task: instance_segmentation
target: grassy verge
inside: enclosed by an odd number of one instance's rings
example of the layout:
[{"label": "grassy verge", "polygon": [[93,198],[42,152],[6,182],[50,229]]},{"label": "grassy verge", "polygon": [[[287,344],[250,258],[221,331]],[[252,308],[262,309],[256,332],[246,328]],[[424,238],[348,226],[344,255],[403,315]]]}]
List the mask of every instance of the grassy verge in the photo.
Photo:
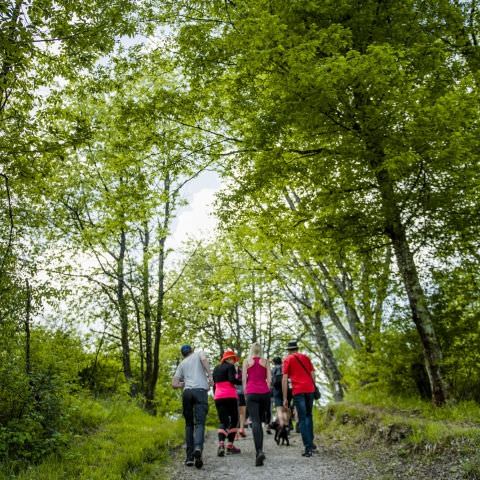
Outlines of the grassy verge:
[{"label": "grassy verge", "polygon": [[180,422],[150,416],[130,402],[107,402],[101,403],[90,400],[84,400],[75,419],[90,433],[76,436],[61,452],[49,456],[40,464],[19,472],[10,467],[5,466],[0,472],[0,479],[37,480],[64,480],[68,479],[85,480],[115,480],[119,479],[136,480],[147,478],[162,480],[158,464],[167,461],[170,449],[178,446],[182,440],[183,428]]},{"label": "grassy verge", "polygon": [[434,406],[431,402],[421,400],[417,398],[396,397],[385,395],[373,390],[367,390],[358,392],[350,393],[347,398],[348,403],[355,403],[369,406],[373,406],[378,409],[389,410],[410,415],[416,415],[425,419],[461,422],[480,425],[480,405],[473,401],[469,401],[450,404],[440,408]]},{"label": "grassy verge", "polygon": [[[329,405],[322,410],[316,423],[323,444],[351,452],[356,452],[357,457],[373,461],[378,460],[379,471],[388,472],[384,478],[397,478],[394,466],[400,471],[408,466],[416,478],[480,479],[480,407],[472,403],[452,405],[441,408],[434,408],[428,403],[415,400],[358,396],[345,402]],[[446,472],[444,476],[438,476],[437,471]]]}]

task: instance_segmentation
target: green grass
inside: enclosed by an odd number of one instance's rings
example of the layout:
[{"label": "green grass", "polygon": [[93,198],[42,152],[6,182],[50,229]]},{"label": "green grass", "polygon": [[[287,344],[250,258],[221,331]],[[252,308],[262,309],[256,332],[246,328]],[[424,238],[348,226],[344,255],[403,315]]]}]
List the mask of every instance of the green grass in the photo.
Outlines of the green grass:
[{"label": "green grass", "polygon": [[480,406],[472,402],[468,402],[437,408],[428,403],[415,399],[396,398],[379,395],[371,396],[368,392],[349,396],[345,402],[329,405],[318,419],[319,431],[331,436],[340,435],[348,430],[350,438],[376,438],[391,441],[401,441],[413,448],[432,448],[465,442],[472,445],[480,445]]},{"label": "green grass", "polygon": [[467,480],[480,480],[480,406],[472,402],[466,402],[447,405],[441,408],[435,408],[430,403],[415,399],[389,397],[378,392],[358,392],[349,395],[346,401],[328,405],[316,413],[315,424],[319,441],[324,447],[339,452],[362,463],[374,464],[381,478],[402,478],[407,470],[423,472],[418,478],[434,478],[437,471],[452,472],[452,478],[461,478]]},{"label": "green grass", "polygon": [[462,465],[463,474],[465,479],[470,480],[480,480],[480,453],[471,458],[464,461]]},{"label": "green grass", "polygon": [[422,400],[418,398],[409,398],[384,394],[376,390],[366,390],[349,393],[345,400],[350,403],[359,403],[389,410],[398,411],[410,415],[417,415],[426,419],[480,424],[480,405],[473,401],[467,401],[448,404],[442,407],[435,407],[431,402]]},{"label": "green grass", "polygon": [[[85,430],[91,430],[90,434],[76,436],[66,449],[57,454],[48,456],[40,465],[32,466],[19,473],[5,468],[0,471],[0,479],[40,480],[115,480],[119,479],[138,480],[145,478],[158,479],[162,478],[157,465],[167,461],[170,449],[176,447],[182,442],[183,426],[181,422],[150,416],[137,407],[133,402],[121,401],[100,403],[90,400],[84,400],[72,418]],[[157,472],[152,476],[153,471]]]}]

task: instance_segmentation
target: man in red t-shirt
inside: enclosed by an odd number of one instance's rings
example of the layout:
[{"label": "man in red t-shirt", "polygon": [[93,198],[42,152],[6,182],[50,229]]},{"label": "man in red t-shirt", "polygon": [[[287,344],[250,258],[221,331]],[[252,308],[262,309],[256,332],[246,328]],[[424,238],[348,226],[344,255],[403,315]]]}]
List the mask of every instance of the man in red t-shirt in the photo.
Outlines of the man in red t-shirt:
[{"label": "man in red t-shirt", "polygon": [[282,387],[284,407],[288,409],[288,379],[290,378],[292,384],[294,405],[297,411],[299,421],[300,431],[305,449],[301,456],[311,457],[314,448],[313,419],[312,412],[313,408],[315,385],[314,368],[310,359],[308,356],[298,352],[298,345],[296,341],[290,341],[287,346],[289,353],[283,362],[282,375]]}]

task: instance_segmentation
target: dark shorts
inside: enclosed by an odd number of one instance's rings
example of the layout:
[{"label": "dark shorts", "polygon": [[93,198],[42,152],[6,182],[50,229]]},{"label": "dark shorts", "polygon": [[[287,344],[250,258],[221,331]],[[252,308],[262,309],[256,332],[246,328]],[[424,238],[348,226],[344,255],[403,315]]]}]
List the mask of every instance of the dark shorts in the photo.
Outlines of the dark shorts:
[{"label": "dark shorts", "polygon": [[283,406],[283,399],[282,392],[274,389],[273,392],[273,397],[274,405],[275,407],[279,407]]},{"label": "dark shorts", "polygon": [[239,394],[238,403],[240,407],[242,407],[246,406],[246,402],[245,395],[243,394]]},{"label": "dark shorts", "polygon": [[[276,407],[282,407],[283,405],[283,395],[281,390],[274,389],[272,390],[272,394],[275,408]],[[292,400],[293,397],[291,388],[290,390],[289,388],[288,391],[287,395],[289,408],[291,408]]]}]

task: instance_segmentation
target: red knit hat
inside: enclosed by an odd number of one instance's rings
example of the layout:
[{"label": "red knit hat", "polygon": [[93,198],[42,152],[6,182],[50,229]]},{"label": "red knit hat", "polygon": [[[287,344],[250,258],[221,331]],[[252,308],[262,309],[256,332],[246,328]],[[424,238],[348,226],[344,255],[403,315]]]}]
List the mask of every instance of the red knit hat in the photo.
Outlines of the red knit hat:
[{"label": "red knit hat", "polygon": [[229,349],[229,350],[224,351],[223,355],[221,359],[221,363],[222,363],[228,359],[233,358],[235,363],[239,361],[239,357],[237,356],[233,350]]}]

